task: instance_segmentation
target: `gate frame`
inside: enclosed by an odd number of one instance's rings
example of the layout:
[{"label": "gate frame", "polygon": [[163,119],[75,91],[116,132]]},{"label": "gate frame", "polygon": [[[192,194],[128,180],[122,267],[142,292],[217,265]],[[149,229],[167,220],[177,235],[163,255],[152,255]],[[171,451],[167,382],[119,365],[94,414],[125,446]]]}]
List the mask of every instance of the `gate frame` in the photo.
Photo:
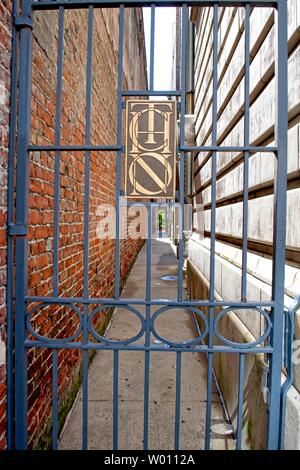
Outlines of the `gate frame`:
[{"label": "gate frame", "polygon": [[[63,10],[71,8],[119,8],[120,16],[118,82],[118,133],[116,146],[99,146],[95,149],[117,151],[117,195],[120,196],[122,140],[122,101],[124,96],[176,96],[181,99],[180,116],[180,142],[178,149],[180,156],[180,172],[184,176],[184,157],[186,152],[212,151],[212,195],[211,228],[210,299],[206,301],[193,300],[183,301],[182,294],[183,236],[179,242],[179,285],[177,301],[167,300],[163,302],[151,299],[150,271],[151,267],[151,236],[147,245],[147,283],[145,300],[123,301],[120,297],[120,284],[119,273],[115,278],[115,297],[111,299],[88,299],[86,271],[89,256],[85,252],[84,298],[76,300],[84,305],[84,340],[82,344],[76,343],[78,349],[83,349],[83,394],[87,398],[88,305],[97,301],[102,305],[144,305],[146,309],[145,331],[147,340],[141,349],[145,351],[144,444],[147,450],[148,427],[149,383],[150,336],[151,329],[150,305],[190,308],[204,306],[210,307],[209,324],[209,344],[200,350],[208,353],[208,392],[212,390],[212,360],[214,351],[238,353],[240,358],[239,378],[243,377],[245,353],[264,352],[270,356],[270,387],[268,449],[278,449],[280,445],[280,408],[281,384],[282,347],[284,312],[284,283],[286,223],[288,104],[287,85],[288,56],[287,41],[287,0],[135,0],[112,1],[102,0],[39,1],[21,0],[21,14],[18,14],[18,1],[14,0],[13,60],[12,65],[12,87],[8,197],[8,399],[8,447],[27,449],[27,371],[26,348],[43,346],[53,350],[53,385],[57,387],[57,353],[62,344],[27,340],[25,318],[28,302],[35,301],[57,303],[57,299],[33,297],[27,296],[27,224],[28,206],[29,152],[36,150],[42,151],[44,147],[30,145],[31,56],[32,36],[32,13],[36,10]],[[273,152],[277,158],[277,171],[275,189],[274,242],[272,302],[247,302],[245,298],[240,302],[218,302],[214,300],[214,258],[216,202],[216,153],[224,151],[241,150],[245,157],[245,182],[248,177],[248,157],[251,151]],[[277,45],[276,72],[277,94],[276,147],[255,147],[248,145],[249,129],[245,128],[245,146],[237,148],[218,146],[216,138],[217,88],[217,53],[218,9],[222,6],[241,6],[246,8],[246,34],[245,51],[248,51],[250,7],[273,7],[277,12]],[[186,146],[184,142],[184,129],[186,85],[185,81],[186,53],[185,49],[189,6],[214,6],[213,85],[213,129],[211,146]],[[154,18],[155,8],[161,6],[182,6],[181,79],[180,91],[156,91],[153,86],[154,54]],[[151,31],[150,88],[146,91],[123,91],[122,86],[123,50],[124,8],[150,6],[152,11]],[[259,347],[215,347],[212,342],[214,331],[214,308],[218,307],[271,308],[272,327],[269,346]],[[244,185],[243,249],[242,291],[245,291],[247,251],[247,189]],[[190,352],[190,348],[183,347],[167,349],[176,353],[176,404],[180,396],[181,352]],[[242,409],[243,402],[243,381],[239,386],[238,425],[237,449],[241,446]],[[126,349],[137,349],[121,343],[107,348],[114,351],[114,378],[118,383],[118,351]],[[210,448],[211,396],[209,392],[207,403],[206,428],[206,448]],[[114,389],[114,449],[118,444],[118,408]],[[13,239],[16,243],[15,306],[15,319],[13,316]],[[15,135],[16,124],[18,128],[16,144],[16,204],[14,221],[14,171]],[[175,448],[179,448],[179,412],[176,407]],[[179,205],[184,208],[184,178],[180,178],[179,195]],[[245,91],[249,91],[249,76],[250,60],[245,60]],[[246,92],[245,107],[245,121],[249,123],[250,98]],[[53,447],[57,449],[57,422],[53,416]],[[116,233],[120,233],[120,207],[117,199]],[[117,238],[115,260],[117,268],[120,263],[120,244]],[[82,149],[88,158],[91,147],[88,136]],[[148,211],[148,234],[151,234],[151,202]],[[83,430],[83,448],[87,448],[87,430]],[[53,413],[57,412],[58,399],[53,399]],[[59,303],[64,304],[75,299],[59,298]],[[57,142],[51,149],[59,152],[62,148]],[[83,405],[84,421],[87,417],[87,406]],[[13,396],[13,366],[15,369],[14,398]],[[84,239],[87,243],[88,235],[85,225]],[[108,349],[99,344],[96,349]],[[18,64],[17,54],[19,50],[20,59]],[[19,87],[17,91],[17,76],[19,80]],[[156,351],[166,349],[155,347]],[[16,339],[12,344],[13,333]],[[17,98],[18,110],[16,114]],[[14,367],[12,360],[14,354]]]}]

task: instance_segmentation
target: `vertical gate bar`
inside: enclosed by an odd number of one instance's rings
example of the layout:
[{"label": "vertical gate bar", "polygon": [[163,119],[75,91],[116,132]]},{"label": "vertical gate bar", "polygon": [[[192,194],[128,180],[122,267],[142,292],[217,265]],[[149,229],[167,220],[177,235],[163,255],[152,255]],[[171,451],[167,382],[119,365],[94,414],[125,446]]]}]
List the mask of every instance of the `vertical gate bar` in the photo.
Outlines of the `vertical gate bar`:
[{"label": "vertical gate bar", "polygon": [[[57,297],[59,293],[58,283],[59,284],[58,278],[59,244],[59,203],[60,181],[60,164],[61,154],[60,150],[55,152],[54,175],[54,229],[53,252],[53,296]],[[55,123],[55,145],[60,145],[61,135],[61,117],[62,95],[62,79],[63,57],[64,22],[64,7],[59,7],[58,30],[58,53],[57,51],[58,59],[57,67],[56,100]]]},{"label": "vertical gate bar", "polygon": [[276,138],[278,150],[277,151],[277,171],[275,184],[274,205],[274,238],[273,242],[274,250],[273,269],[272,298],[275,303],[272,312],[272,319],[273,327],[271,333],[271,345],[274,349],[270,359],[270,383],[269,421],[268,444],[268,450],[278,449],[280,445],[279,439],[281,380],[282,350],[282,342],[284,319],[284,283],[285,261],[286,227],[286,204],[287,182],[287,150],[288,144],[287,140],[288,124],[288,93],[287,89],[288,71],[287,26],[287,4],[286,0],[279,0],[277,8],[277,52],[276,65],[277,87],[277,107]]},{"label": "vertical gate bar", "polygon": [[[149,391],[150,369],[150,351],[146,349],[145,354],[145,358],[144,381],[144,412],[143,435],[143,448],[144,450],[148,450],[148,433],[149,411]],[[150,308],[148,304],[146,307],[146,316],[149,317]],[[147,325],[147,321],[146,319],[146,323]]]},{"label": "vertical gate bar", "polygon": [[182,356],[180,351],[176,351],[176,388],[175,411],[175,430],[174,449],[177,450],[180,448],[180,414],[181,392],[181,374]]},{"label": "vertical gate bar", "polygon": [[[12,236],[8,236],[7,243],[7,321],[6,325],[7,339],[7,375],[6,379],[7,389],[7,404],[6,408],[7,420],[7,448],[11,451],[13,444],[13,389],[14,384],[13,373],[13,356],[14,352],[13,335],[14,331],[13,310],[13,261],[14,239]],[[12,33],[12,53],[11,76],[11,104],[9,122],[9,144],[8,167],[8,189],[7,196],[8,200],[7,219],[7,226],[13,223],[14,211],[14,180],[15,158],[16,141],[15,137],[16,133],[16,121],[18,78],[17,68],[18,62],[18,52],[19,42],[16,27],[14,27]],[[15,0],[13,3],[13,16],[16,17],[18,13],[18,4]]]},{"label": "vertical gate bar", "polygon": [[[242,231],[243,235],[242,246],[242,269],[241,292],[241,300],[246,302],[247,296],[247,266],[248,244],[248,214],[249,180],[249,152],[245,151],[244,154],[243,179],[243,226]],[[245,44],[244,49],[245,59],[244,94],[244,145],[245,147],[249,146],[250,134],[250,58],[250,4],[245,4]]]},{"label": "vertical gate bar", "polygon": [[[84,200],[84,268],[83,291],[84,298],[88,298],[89,294],[89,219],[90,205],[89,201],[90,195],[90,161],[91,151],[85,151]],[[92,72],[93,40],[93,29],[94,7],[90,5],[88,11],[88,27],[87,50],[86,81],[86,104],[85,127],[85,145],[91,145],[91,94]],[[82,448],[87,450],[88,434],[88,350],[83,349],[83,382],[82,413]],[[87,304],[84,304],[83,344],[88,344],[88,319],[89,309]]]},{"label": "vertical gate bar", "polygon": [[[143,446],[144,450],[148,450],[148,435],[149,413],[149,390],[150,368],[150,351],[145,349],[145,358],[144,381],[144,428],[143,432],[144,438],[144,442]],[[146,266],[146,301],[151,301],[151,263],[152,241],[152,204],[148,204],[148,209],[147,243]],[[145,342],[145,347],[150,347],[150,337],[151,333],[150,331],[151,309],[151,305],[146,305],[145,309],[146,317]]]},{"label": "vertical gate bar", "polygon": [[[88,11],[88,27],[87,50],[86,81],[86,104],[85,127],[85,145],[90,147],[91,143],[91,94],[92,72],[93,39],[93,29],[94,7],[90,5]],[[90,191],[90,158],[91,152],[88,150],[85,151],[85,172],[84,179],[85,177],[84,196],[84,267],[83,294],[86,299],[89,295],[89,219],[90,203],[89,205]]]},{"label": "vertical gate bar", "polygon": [[183,255],[184,235],[184,209],[185,211],[184,205],[185,199],[184,192],[185,186],[184,182],[185,166],[185,153],[180,151],[179,158],[180,158],[179,163],[179,174],[180,172],[179,181],[179,207],[180,211],[179,216],[179,228],[178,233],[179,231],[178,260],[178,297],[177,299],[180,303],[183,299],[183,269],[184,259]]},{"label": "vertical gate bar", "polygon": [[[182,7],[181,36],[181,67],[180,94],[181,98],[180,119],[180,147],[184,147],[185,133],[185,120],[186,98],[186,51],[187,43],[188,21],[188,8],[185,3]],[[185,186],[184,183],[185,161],[184,163],[185,156],[184,152],[181,151],[179,155],[180,160],[179,163],[179,204],[180,210],[179,219],[179,230],[178,253],[178,301],[182,301],[183,289],[183,265],[184,261],[183,257],[184,215],[184,200],[185,202],[184,191]]]},{"label": "vertical gate bar", "polygon": [[150,91],[154,91],[154,69],[155,49],[155,4],[151,5],[151,16],[150,37],[150,75],[149,73],[150,79]]},{"label": "vertical gate bar", "polygon": [[[211,242],[210,265],[210,301],[214,302],[215,276],[215,258],[216,218],[216,152],[213,152],[211,158],[211,200]],[[212,146],[217,146],[217,112],[218,104],[217,100],[218,84],[218,6],[215,4],[213,8],[213,87],[212,91],[213,95],[212,100]]]},{"label": "vertical gate bar", "polygon": [[58,350],[53,348],[52,355],[52,449],[57,451],[58,445]]},{"label": "vertical gate bar", "polygon": [[[209,300],[214,303],[215,279],[215,248],[216,226],[216,152],[213,152],[211,156],[211,230],[210,275],[210,285]],[[217,100],[218,84],[218,5],[214,3],[213,10],[213,72],[212,105],[212,146],[217,146],[217,110],[218,104]],[[205,445],[206,451],[210,449],[211,416],[212,396],[213,361],[213,353],[209,351],[208,356],[207,398],[206,417],[206,426]],[[213,348],[214,307],[209,307],[209,347]]]},{"label": "vertical gate bar", "polygon": [[[25,321],[26,304],[24,300],[27,289],[27,281],[28,271],[27,267],[28,251],[28,236],[16,237],[16,278],[15,325],[15,446],[17,450],[27,449],[27,355],[24,345],[26,334]],[[17,151],[16,174],[16,224],[27,225],[28,213],[28,193],[29,171],[28,146],[30,142],[30,110],[31,86],[32,32],[30,26],[24,26],[20,32],[20,60],[19,83],[18,116]],[[22,14],[24,17],[31,18],[31,4],[30,0],[22,0]]]},{"label": "vertical gate bar", "polygon": [[[121,192],[122,158],[122,152],[118,151],[116,155],[116,166],[117,164],[116,173],[116,225],[115,248],[115,269],[114,296],[117,301],[120,296],[120,196]],[[122,3],[119,8],[119,28],[118,51],[118,96],[117,127],[117,145],[122,146],[122,103],[123,81],[123,53],[124,31],[124,6]]]},{"label": "vertical gate bar", "polygon": [[[85,450],[87,449],[88,435],[88,376],[88,351],[83,349],[83,357],[82,372],[83,376],[82,383],[82,449]],[[84,305],[84,322],[86,322],[88,306]],[[84,335],[85,337],[85,330]],[[86,327],[83,328],[86,329]]]},{"label": "vertical gate bar", "polygon": [[118,350],[114,350],[114,361],[113,368],[114,366],[113,375],[113,450],[118,450],[118,400],[119,378],[119,352]]},{"label": "vertical gate bar", "polygon": [[236,450],[241,450],[242,438],[243,416],[243,408],[244,390],[244,386],[245,364],[245,354],[241,353],[239,355],[239,371],[238,394],[238,399],[237,422],[236,445]]},{"label": "vertical gate bar", "polygon": [[153,206],[155,205],[149,204],[148,207],[147,236],[147,245],[146,250],[147,248],[146,257],[146,293],[145,300],[150,302],[151,298],[151,270],[152,266],[151,265],[152,243],[152,214]]}]

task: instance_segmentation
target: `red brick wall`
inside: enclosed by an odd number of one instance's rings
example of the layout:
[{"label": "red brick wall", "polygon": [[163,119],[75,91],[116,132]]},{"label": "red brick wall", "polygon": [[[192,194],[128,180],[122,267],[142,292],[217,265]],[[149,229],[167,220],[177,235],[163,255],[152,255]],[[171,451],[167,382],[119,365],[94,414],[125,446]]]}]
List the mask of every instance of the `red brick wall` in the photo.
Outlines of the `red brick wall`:
[{"label": "red brick wall", "polygon": [[10,78],[11,44],[11,39],[12,23],[11,14],[12,4],[11,0],[0,0],[0,99],[0,449],[5,448],[6,444],[6,438],[5,434],[6,428],[6,382],[5,346],[6,334],[5,328],[6,316],[6,227],[7,205],[7,172],[8,150],[9,128]]},{"label": "red brick wall", "polygon": [[[30,156],[28,285],[30,295],[53,296],[54,192],[54,174],[55,152],[32,152]],[[84,176],[85,152],[61,152],[60,162],[59,253],[59,296],[83,296]],[[116,143],[117,93],[118,24],[118,10],[97,10],[94,13],[92,101],[91,130],[92,145],[108,145]],[[36,13],[34,20],[31,117],[31,143],[39,145],[52,145],[55,140],[56,79],[57,57],[58,14],[53,12]],[[61,145],[83,145],[85,140],[86,61],[87,57],[87,10],[71,10],[65,11],[61,127]],[[115,153],[91,152],[90,163],[89,276],[89,297],[112,297],[114,285],[114,262],[115,240],[100,240],[95,233],[98,221],[97,208],[103,203],[115,205],[116,173],[116,157]],[[28,413],[30,447],[34,445],[45,429],[51,409],[51,355],[47,349],[35,349],[28,352]],[[141,10],[126,10],[124,60],[124,88],[146,89],[145,55],[141,24]],[[70,309],[53,306],[39,310],[32,319],[32,325],[39,334],[53,338],[67,337],[77,331],[78,317]],[[59,395],[63,403],[78,371],[82,355],[76,350],[61,350],[59,354]],[[121,243],[121,276],[124,280],[143,241],[127,239]],[[98,328],[105,325],[108,319],[107,311],[94,320]]]}]

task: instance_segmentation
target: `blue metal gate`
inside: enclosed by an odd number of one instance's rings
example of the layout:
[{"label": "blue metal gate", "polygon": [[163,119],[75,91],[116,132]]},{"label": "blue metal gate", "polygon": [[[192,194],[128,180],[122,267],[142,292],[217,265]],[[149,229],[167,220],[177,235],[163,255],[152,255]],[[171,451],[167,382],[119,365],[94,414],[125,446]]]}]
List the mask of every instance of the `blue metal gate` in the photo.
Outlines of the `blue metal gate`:
[{"label": "blue metal gate", "polygon": [[[279,449],[280,427],[282,345],[284,318],[284,282],[287,154],[287,0],[122,0],[22,0],[21,7],[15,1],[15,33],[12,91],[11,144],[11,158],[16,154],[16,181],[15,212],[13,181],[14,165],[11,159],[9,200],[9,313],[8,322],[9,350],[14,352],[14,365],[9,358],[8,366],[14,371],[14,400],[10,397],[8,412],[10,445],[18,449],[27,449],[27,350],[34,348],[48,348],[52,355],[52,445],[55,450],[58,445],[58,352],[61,348],[81,350],[83,355],[83,411],[82,448],[87,448],[88,423],[87,408],[88,350],[112,350],[114,355],[114,424],[113,447],[118,449],[118,352],[125,350],[145,352],[144,384],[144,448],[148,449],[149,362],[153,350],[176,355],[176,407],[174,437],[174,448],[180,447],[180,413],[181,353],[197,352],[207,354],[208,360],[205,448],[210,449],[213,367],[213,356],[215,352],[234,353],[239,356],[238,414],[236,434],[236,447],[241,449],[245,360],[247,354],[264,353],[269,359],[270,368],[269,383],[268,449]],[[184,161],[187,152],[211,151],[212,157],[210,296],[208,300],[183,300],[183,236],[179,236],[178,255],[178,299],[151,299],[151,231],[152,203],[148,202],[147,283],[145,299],[120,299],[120,221],[121,165],[124,148],[122,138],[122,108],[125,97],[141,97],[160,96],[177,97],[180,113],[180,140],[177,150],[179,157],[180,176],[178,199],[184,219]],[[215,274],[216,207],[216,162],[219,152],[241,152],[244,156],[243,247],[242,287],[241,298],[228,301],[217,301],[214,296]],[[246,288],[249,155],[256,152],[273,152],[277,160],[277,169],[275,191],[273,284],[271,301],[247,302]],[[117,159],[115,285],[113,298],[90,298],[88,287],[89,155],[94,149],[115,153]],[[55,218],[53,297],[28,296],[27,287],[29,152],[56,151],[54,210]],[[79,298],[58,297],[58,221],[59,199],[59,155],[63,150],[83,151],[85,155],[84,279],[84,296]],[[218,20],[219,8],[225,6],[237,6],[245,8],[245,106],[244,145],[239,147],[225,147],[217,145],[218,36]],[[277,97],[276,147],[250,147],[249,124],[250,100],[249,86],[250,76],[250,9],[270,6],[277,11],[277,46],[278,50],[276,66]],[[186,78],[188,10],[190,6],[213,6],[213,63],[212,144],[202,147],[185,145]],[[117,141],[112,146],[94,146],[90,141],[92,34],[94,8],[119,8],[118,94]],[[32,44],[32,14],[42,10],[59,10],[56,115],[56,140],[53,146],[30,145],[31,54]],[[60,118],[64,12],[70,8],[88,9],[88,48],[86,98],[86,140],[83,146],[61,146],[60,141]],[[151,68],[149,90],[123,90],[122,82],[124,29],[124,12],[127,7],[151,6]],[[181,9],[181,69],[180,90],[153,90],[154,19],[155,7],[175,6]],[[209,315],[205,318],[207,342],[202,344],[201,337],[194,345],[172,344],[167,348],[162,344],[150,344],[150,336],[155,330],[151,308],[163,309],[184,307],[192,312],[205,307],[209,307]],[[89,335],[91,327],[89,307],[123,307],[138,311],[139,306],[145,306],[146,316],[140,318],[144,345],[138,345],[133,342],[111,342],[104,338],[98,342],[90,342]],[[28,339],[29,320],[33,310],[27,306],[33,303],[37,305],[69,305],[80,318],[80,340],[74,341],[70,338],[59,340],[49,340],[30,331],[34,338]],[[219,320],[226,312],[241,308],[256,310],[265,320],[266,328],[264,334],[253,343],[237,344],[223,338],[218,329]],[[14,321],[12,303],[13,260],[15,260],[15,284]],[[9,391],[12,392],[13,380],[10,374],[8,380]],[[221,345],[214,345],[214,334],[221,340]],[[224,309],[215,317],[215,310],[218,306]],[[13,136],[17,127],[16,145]],[[13,242],[16,252],[13,258]]]}]

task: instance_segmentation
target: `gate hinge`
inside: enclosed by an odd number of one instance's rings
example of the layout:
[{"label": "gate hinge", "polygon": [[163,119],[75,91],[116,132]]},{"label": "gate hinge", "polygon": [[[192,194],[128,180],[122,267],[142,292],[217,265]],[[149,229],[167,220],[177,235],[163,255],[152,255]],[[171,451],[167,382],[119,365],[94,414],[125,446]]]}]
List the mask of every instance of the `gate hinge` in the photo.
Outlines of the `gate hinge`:
[{"label": "gate hinge", "polygon": [[33,23],[32,18],[28,16],[24,16],[20,15],[20,16],[15,17],[14,22],[16,28],[21,28],[28,27],[32,29],[33,27]]},{"label": "gate hinge", "polygon": [[8,235],[11,236],[26,236],[28,232],[28,228],[27,225],[21,224],[9,224],[8,227]]}]

